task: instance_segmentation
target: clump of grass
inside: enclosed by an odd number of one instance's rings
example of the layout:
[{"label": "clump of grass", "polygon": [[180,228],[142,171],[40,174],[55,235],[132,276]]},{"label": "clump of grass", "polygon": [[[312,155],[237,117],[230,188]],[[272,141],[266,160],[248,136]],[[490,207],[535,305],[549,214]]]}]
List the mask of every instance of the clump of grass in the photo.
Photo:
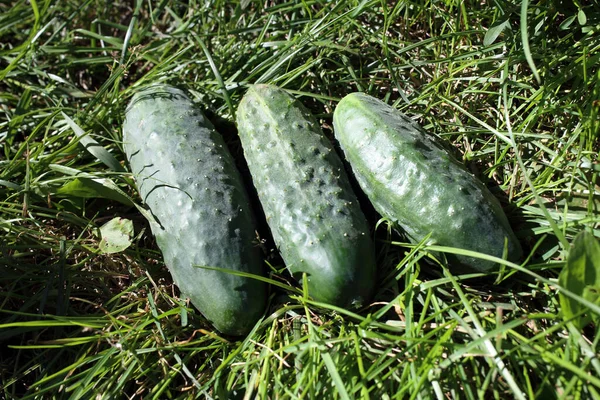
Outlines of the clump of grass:
[{"label": "clump of grass", "polygon": [[[560,314],[556,281],[574,236],[584,228],[600,237],[598,208],[599,10],[597,2],[501,2],[485,9],[476,2],[312,1],[268,2],[237,1],[130,3],[83,2],[16,2],[0,5],[0,226],[0,388],[4,398],[192,398],[600,398],[600,367],[595,357],[599,337],[596,325],[576,330]],[[499,196],[528,257],[522,266],[506,263],[501,275],[456,274],[426,246],[407,244],[383,222],[374,231],[378,246],[379,288],[373,303],[356,313],[316,303],[283,285],[272,289],[268,313],[246,338],[227,338],[215,333],[197,312],[177,295],[147,226],[120,147],[123,108],[135,88],[152,80],[184,84],[223,129],[236,158],[242,157],[232,124],[234,111],[248,83],[276,83],[299,97],[319,118],[327,134],[331,136],[331,115],[337,101],[349,91],[361,90],[388,101],[452,144],[469,168]],[[132,247],[109,256],[99,252],[96,228],[116,215],[134,221],[136,237]],[[268,238],[264,244],[275,282],[290,281]],[[84,179],[102,179],[104,186],[92,188],[75,184]],[[375,227],[378,217],[365,206]],[[269,238],[265,224],[259,236]]]}]

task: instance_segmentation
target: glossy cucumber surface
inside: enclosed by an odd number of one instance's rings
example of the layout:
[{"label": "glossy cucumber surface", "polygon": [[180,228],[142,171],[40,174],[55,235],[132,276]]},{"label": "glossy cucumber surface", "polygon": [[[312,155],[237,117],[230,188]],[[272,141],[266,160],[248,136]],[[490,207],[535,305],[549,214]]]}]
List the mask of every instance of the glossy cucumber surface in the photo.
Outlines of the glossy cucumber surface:
[{"label": "glossy cucumber surface", "polygon": [[324,135],[315,119],[301,103],[282,89],[269,85],[255,85],[250,87],[241,102],[237,112],[238,129],[247,162],[264,211],[275,242],[289,271],[299,279],[306,272],[309,295],[318,301],[342,306],[363,305],[370,299],[375,283],[375,266],[374,249],[368,225],[353,192],[341,161]]},{"label": "glossy cucumber surface", "polygon": [[266,300],[266,286],[263,282],[218,271],[202,269],[196,266],[216,267],[260,275],[264,272],[259,250],[254,246],[255,235],[254,220],[248,198],[233,160],[221,136],[182,90],[160,84],[137,92],[128,106],[123,131],[124,149],[140,194],[157,221],[151,221],[151,227],[168,268],[176,284],[184,295],[189,297],[193,305],[222,333],[241,336],[249,331],[264,312]]},{"label": "glossy cucumber surface", "polygon": [[[418,242],[430,235],[429,243],[476,251],[501,258],[507,241],[508,259],[517,260],[522,254],[521,248],[498,201],[484,185],[470,173],[441,145],[412,121],[394,108],[381,101],[363,93],[352,93],[342,99],[334,111],[334,127],[335,135],[361,187],[379,213],[401,228],[413,242]],[[449,262],[480,271],[488,271],[495,267],[496,263],[475,257],[446,254]]]}]

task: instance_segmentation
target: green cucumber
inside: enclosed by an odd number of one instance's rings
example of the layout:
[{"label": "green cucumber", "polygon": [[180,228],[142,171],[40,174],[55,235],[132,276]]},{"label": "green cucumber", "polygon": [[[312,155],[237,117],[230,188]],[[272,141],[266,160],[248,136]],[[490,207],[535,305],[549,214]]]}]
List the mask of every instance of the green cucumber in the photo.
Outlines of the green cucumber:
[{"label": "green cucumber", "polygon": [[[400,227],[412,241],[417,242],[430,235],[429,243],[475,251],[498,257],[502,257],[506,240],[508,259],[515,260],[521,256],[522,250],[498,201],[485,186],[470,173],[445,149],[411,120],[392,107],[377,99],[362,93],[352,93],[343,98],[335,109],[333,118],[335,135],[361,187],[379,213]],[[496,263],[465,255],[452,255],[447,253],[448,262],[482,271],[488,271],[495,267]]]},{"label": "green cucumber", "polygon": [[239,105],[237,113],[237,122],[239,134],[250,171],[275,242],[288,269],[294,276],[301,278],[306,272],[309,295],[317,301],[343,306],[357,306],[368,302],[374,288],[375,280],[375,268],[374,249],[367,222],[352,190],[341,161],[324,135],[315,119],[302,104],[282,89],[269,85],[255,85],[250,87]]},{"label": "green cucumber", "polygon": [[151,221],[151,227],[170,273],[182,293],[190,298],[193,305],[223,334],[240,335],[247,333],[263,314],[266,302],[266,285],[258,280],[215,270],[204,269],[200,266],[214,267],[258,275],[263,274],[263,264],[259,251],[253,242],[255,238],[254,219],[241,177],[221,136],[181,90],[163,85],[156,85],[135,93],[127,109],[123,130],[124,149],[140,194],[157,221]]}]

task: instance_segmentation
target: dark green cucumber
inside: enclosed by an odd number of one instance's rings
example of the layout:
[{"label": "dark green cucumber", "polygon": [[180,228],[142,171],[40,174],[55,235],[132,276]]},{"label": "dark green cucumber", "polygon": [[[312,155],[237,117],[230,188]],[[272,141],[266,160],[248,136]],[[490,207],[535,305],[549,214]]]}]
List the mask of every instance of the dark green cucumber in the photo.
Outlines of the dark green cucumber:
[{"label": "dark green cucumber", "polygon": [[216,267],[259,275],[263,274],[263,264],[258,250],[253,243],[255,236],[254,220],[250,205],[238,171],[222,137],[182,91],[172,87],[160,85],[150,87],[135,94],[127,109],[123,130],[124,148],[141,197],[157,220],[150,224],[168,268],[177,286],[218,330],[226,334],[239,335],[247,333],[264,312],[266,300],[266,285],[258,280],[198,267],[203,266]]},{"label": "dark green cucumber", "polygon": [[[351,93],[341,100],[334,112],[334,125],[335,135],[361,187],[380,214],[400,226],[414,242],[420,241],[431,234],[429,243],[471,250],[498,257],[502,257],[506,240],[509,260],[517,260],[523,252],[498,201],[481,182],[471,174],[435,140],[409,119],[392,107],[364,93]],[[454,256],[447,254],[449,261],[481,271],[487,271],[495,267],[495,263],[468,256]]]},{"label": "dark green cucumber", "polygon": [[375,268],[374,249],[367,223],[349,183],[341,161],[324,135],[314,117],[298,101],[281,89],[268,85],[255,85],[250,88],[240,103],[237,113],[238,130],[253,180],[275,241],[290,272],[297,277],[307,274],[309,295],[318,301],[344,306],[364,304],[371,296],[375,281]]}]

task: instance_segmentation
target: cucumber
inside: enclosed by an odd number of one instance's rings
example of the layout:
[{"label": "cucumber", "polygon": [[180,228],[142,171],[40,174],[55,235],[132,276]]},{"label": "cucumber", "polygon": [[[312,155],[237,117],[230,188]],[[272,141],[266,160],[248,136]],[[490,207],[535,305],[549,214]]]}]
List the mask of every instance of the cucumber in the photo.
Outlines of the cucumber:
[{"label": "cucumber", "polygon": [[275,242],[288,269],[296,277],[301,279],[304,272],[307,276],[308,293],[315,300],[345,307],[362,305],[368,301],[372,294],[375,282],[375,266],[374,249],[368,225],[350,185],[341,161],[324,135],[315,119],[301,103],[282,89],[269,85],[255,85],[250,87],[238,107],[237,120],[239,134],[251,175]]},{"label": "cucumber", "polygon": [[[522,254],[521,248],[498,201],[485,186],[470,173],[446,150],[431,136],[397,110],[381,101],[362,93],[351,93],[342,99],[336,107],[333,118],[335,134],[359,184],[378,212],[404,231],[412,241],[419,242],[430,234],[429,243],[476,251],[501,258],[507,240],[508,259],[517,260]],[[488,271],[496,267],[495,263],[474,257],[446,253],[449,263],[481,271]]]},{"label": "cucumber", "polygon": [[157,221],[151,221],[151,229],[163,254],[165,263],[179,289],[206,318],[223,334],[242,335],[248,332],[264,312],[266,301],[266,285],[259,280],[238,276],[224,272],[199,268],[203,266],[215,267],[259,275],[263,275],[263,263],[258,248],[254,246],[255,224],[250,204],[239,173],[223,139],[201,112],[181,90],[163,85],[154,85],[136,93],[129,104],[123,128],[124,149],[140,195]]}]

